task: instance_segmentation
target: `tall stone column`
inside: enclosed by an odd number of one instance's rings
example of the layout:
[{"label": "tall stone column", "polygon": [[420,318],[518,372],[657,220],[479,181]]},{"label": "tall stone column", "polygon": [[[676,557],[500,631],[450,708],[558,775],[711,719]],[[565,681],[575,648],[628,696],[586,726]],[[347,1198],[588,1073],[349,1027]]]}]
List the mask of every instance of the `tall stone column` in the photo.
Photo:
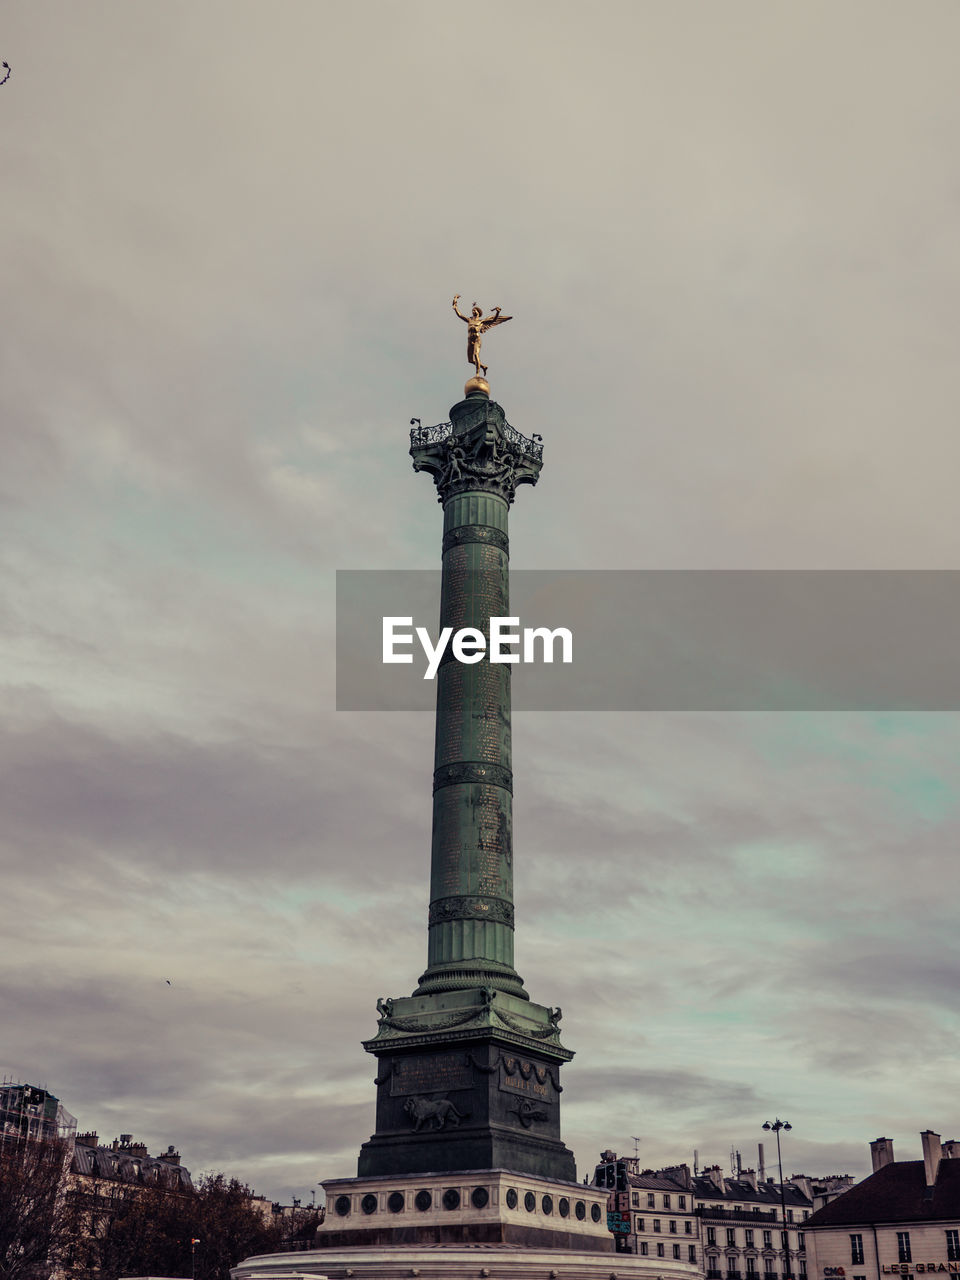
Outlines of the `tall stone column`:
[{"label": "tall stone column", "polygon": [[[430,910],[428,932],[428,969],[421,979],[417,994],[483,986],[527,997],[514,966],[511,727],[511,665],[484,661],[470,665],[456,661],[449,650],[437,676],[437,691]],[[518,483],[536,483],[543,447],[510,429],[500,405],[491,403],[483,391],[475,391],[452,408],[447,437],[436,443],[437,429],[413,433],[412,449],[415,468],[432,472],[444,510],[440,627],[474,627],[489,638],[489,618],[509,616],[508,511]]]},{"label": "tall stone column", "polygon": [[[531,1001],[514,966],[514,938],[510,663],[461,663],[449,647],[438,672],[427,968],[412,996],[377,1001],[380,1017],[377,1035],[363,1046],[378,1058],[377,1131],[360,1151],[359,1176],[503,1168],[575,1182],[574,1158],[559,1138],[559,1068],[573,1056],[559,1041],[560,1011]],[[432,474],[443,511],[441,627],[473,627],[489,638],[489,618],[509,616],[508,511],[520,484],[536,484],[542,465],[542,445],[513,429],[482,378],[468,381],[464,399],[450,409],[451,422],[410,432],[414,469]]]}]

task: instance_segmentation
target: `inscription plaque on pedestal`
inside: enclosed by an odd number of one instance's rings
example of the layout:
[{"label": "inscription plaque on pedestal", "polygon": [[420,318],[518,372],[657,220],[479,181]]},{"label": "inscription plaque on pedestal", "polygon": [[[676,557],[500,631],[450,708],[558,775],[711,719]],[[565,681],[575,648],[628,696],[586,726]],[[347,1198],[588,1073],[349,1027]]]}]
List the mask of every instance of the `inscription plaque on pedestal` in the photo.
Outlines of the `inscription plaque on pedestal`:
[{"label": "inscription plaque on pedestal", "polygon": [[413,1056],[394,1063],[390,1086],[390,1096],[399,1096],[447,1092],[453,1090],[469,1089],[473,1081],[473,1071],[462,1055],[445,1057],[423,1056]]}]

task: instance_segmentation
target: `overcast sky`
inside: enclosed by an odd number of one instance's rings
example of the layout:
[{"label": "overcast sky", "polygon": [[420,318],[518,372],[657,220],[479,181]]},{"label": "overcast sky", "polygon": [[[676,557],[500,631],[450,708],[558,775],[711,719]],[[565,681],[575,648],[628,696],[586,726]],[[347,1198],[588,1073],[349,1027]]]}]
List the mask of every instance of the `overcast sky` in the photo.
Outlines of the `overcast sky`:
[{"label": "overcast sky", "polygon": [[[469,374],[453,293],[515,316],[484,341],[493,393],[517,428],[544,435],[545,471],[512,509],[513,566],[524,569],[958,569],[959,9],[954,0],[744,0],[587,3],[258,0],[6,0],[0,48],[13,73],[0,90],[2,715],[0,719],[1,1074],[48,1085],[85,1127],[178,1147],[191,1170],[224,1169],[272,1197],[307,1196],[321,1178],[355,1174],[357,1149],[373,1130],[375,1065],[359,1045],[375,1028],[377,996],[409,994],[426,962],[432,717],[334,710],[334,575],[336,568],[429,569],[439,564],[440,507],[407,455],[409,417],[442,422]],[[754,1160],[763,1120],[789,1118],[784,1171],[865,1173],[868,1141],[882,1134],[918,1159],[920,1129],[958,1134],[957,714],[524,713],[515,715],[517,965],[534,1000],[564,1007],[564,1040],[578,1055],[565,1073],[564,1130],[583,1177],[605,1146],[660,1162]]]}]

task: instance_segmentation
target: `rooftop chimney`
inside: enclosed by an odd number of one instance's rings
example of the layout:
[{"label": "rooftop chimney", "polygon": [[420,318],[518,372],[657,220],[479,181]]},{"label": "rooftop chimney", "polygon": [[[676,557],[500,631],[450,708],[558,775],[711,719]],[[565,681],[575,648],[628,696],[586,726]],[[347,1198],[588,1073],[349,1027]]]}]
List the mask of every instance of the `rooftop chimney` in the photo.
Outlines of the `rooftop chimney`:
[{"label": "rooftop chimney", "polygon": [[942,1143],[942,1148],[943,1158],[950,1159],[960,1158],[960,1143],[956,1140],[947,1140]]},{"label": "rooftop chimney", "polygon": [[925,1178],[927,1187],[932,1187],[936,1184],[937,1173],[942,1154],[940,1135],[928,1130],[920,1134],[923,1150]]},{"label": "rooftop chimney", "polygon": [[684,1163],[677,1166],[669,1166],[659,1170],[659,1176],[671,1179],[687,1189],[692,1189],[693,1185],[689,1166]]},{"label": "rooftop chimney", "polygon": [[757,1191],[757,1173],[752,1169],[741,1169],[741,1179],[751,1187],[753,1191]]},{"label": "rooftop chimney", "polygon": [[793,1186],[808,1200],[812,1201],[813,1196],[812,1183],[810,1178],[805,1175],[792,1175],[788,1180],[788,1184]]},{"label": "rooftop chimney", "polygon": [[893,1141],[884,1137],[874,1140],[870,1145],[873,1173],[877,1172],[881,1167],[894,1162]]},{"label": "rooftop chimney", "polygon": [[724,1187],[724,1183],[721,1166],[717,1165],[713,1165],[704,1171],[706,1175],[717,1190],[723,1193]]}]

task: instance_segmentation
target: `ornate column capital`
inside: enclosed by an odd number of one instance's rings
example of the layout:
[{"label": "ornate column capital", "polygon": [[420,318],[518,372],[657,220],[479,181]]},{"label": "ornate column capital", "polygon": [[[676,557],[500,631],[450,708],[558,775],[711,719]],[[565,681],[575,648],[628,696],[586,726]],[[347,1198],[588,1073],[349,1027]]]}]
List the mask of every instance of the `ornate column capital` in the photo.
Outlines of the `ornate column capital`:
[{"label": "ornate column capital", "polygon": [[434,477],[440,503],[461,492],[482,491],[502,497],[508,504],[512,504],[518,484],[536,484],[542,465],[542,442],[538,435],[529,440],[508,423],[500,405],[480,395],[472,395],[451,408],[451,421],[431,427],[415,427],[411,432],[411,454],[415,471],[426,471]]}]

